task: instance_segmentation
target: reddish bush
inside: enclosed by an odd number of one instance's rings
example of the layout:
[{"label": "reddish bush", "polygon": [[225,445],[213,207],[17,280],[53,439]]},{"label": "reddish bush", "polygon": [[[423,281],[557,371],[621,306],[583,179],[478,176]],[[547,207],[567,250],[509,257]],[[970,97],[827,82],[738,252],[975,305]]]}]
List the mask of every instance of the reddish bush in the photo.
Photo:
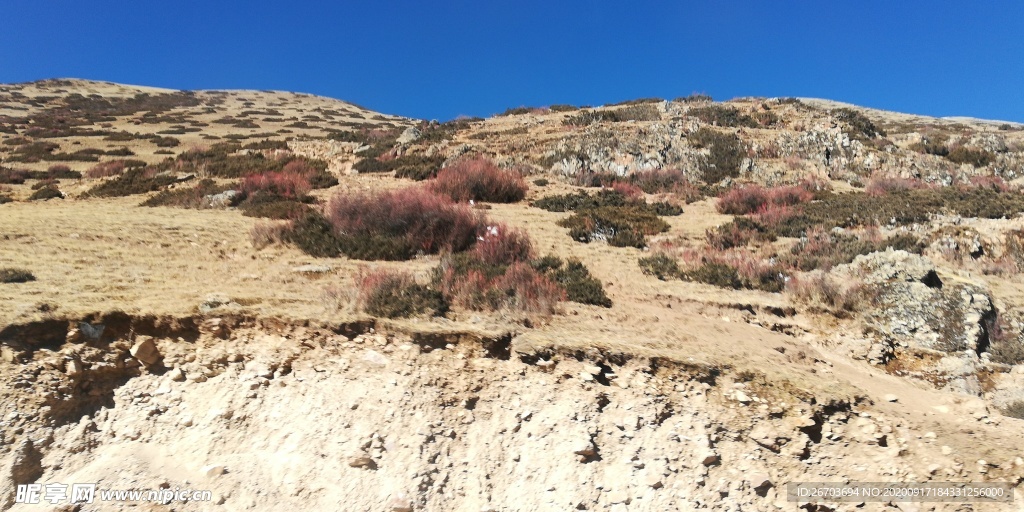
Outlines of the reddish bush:
[{"label": "reddish bush", "polygon": [[306,196],[311,189],[308,179],[304,174],[284,171],[276,172],[270,172],[250,175],[243,178],[240,186],[241,190],[245,195],[250,197],[262,194],[271,195],[286,198],[300,198]]},{"label": "reddish bush", "polygon": [[528,236],[523,232],[509,227],[503,224],[499,224],[486,227],[485,232],[478,239],[473,250],[473,255],[481,261],[489,265],[507,265],[517,262],[529,261],[534,256],[532,244]]},{"label": "reddish bush", "polygon": [[124,162],[121,160],[114,160],[112,161],[104,162],[97,164],[86,171],[85,175],[89,178],[99,178],[123,175],[125,168]]},{"label": "reddish bush", "polygon": [[436,178],[430,182],[429,188],[436,193],[449,197],[454,201],[463,202],[472,200],[505,203],[517,202],[525,197],[527,186],[523,177],[519,173],[500,169],[488,159],[478,157],[459,161],[439,171]]},{"label": "reddish bush", "polygon": [[611,189],[622,194],[624,196],[629,199],[636,199],[641,197],[644,192],[640,187],[634,184],[620,181],[612,184]]},{"label": "reddish bush", "polygon": [[488,277],[484,271],[473,269],[461,274],[451,266],[443,272],[440,281],[446,296],[462,307],[473,310],[510,310],[531,313],[552,314],[558,301],[566,299],[566,293],[563,288],[525,262],[516,262],[506,268],[504,272],[493,278]]},{"label": "reddish bush", "polygon": [[791,206],[809,201],[814,198],[814,189],[815,185],[811,182],[805,182],[798,185],[776,187],[766,189],[756,185],[745,186],[731,189],[721,197],[717,205],[720,212],[725,214],[738,215],[750,214],[772,206]]},{"label": "reddish bush", "polygon": [[284,165],[281,172],[299,175],[309,175],[318,171],[303,159],[293,159]]},{"label": "reddish bush", "polygon": [[656,169],[637,172],[630,176],[630,182],[640,187],[647,194],[666,193],[671,193],[679,196],[688,203],[701,199],[703,195],[699,187],[691,182],[684,172],[678,169]]},{"label": "reddish bush", "polygon": [[990,189],[999,192],[1006,192],[1010,191],[1012,187],[1001,177],[992,175],[982,175],[978,176],[972,176],[969,180],[969,188],[979,188]]},{"label": "reddish bush", "polygon": [[565,290],[525,262],[518,262],[511,265],[504,274],[494,281],[492,289],[497,291],[497,297],[502,298],[502,303],[496,304],[498,310],[502,308],[534,313],[549,314],[554,312],[557,302],[565,300],[566,296]]},{"label": "reddish bush", "polygon": [[794,217],[796,213],[791,206],[770,204],[766,204],[757,210],[755,216],[755,220],[761,225],[773,231],[786,221]]},{"label": "reddish bush", "polygon": [[717,208],[720,213],[734,215],[743,215],[755,212],[762,208],[769,203],[770,197],[768,191],[762,187],[755,185],[736,187],[731,189],[719,198]]},{"label": "reddish bush", "polygon": [[866,194],[870,196],[882,196],[890,193],[929,188],[931,187],[919,179],[873,175],[870,180],[865,189]]},{"label": "reddish bush", "polygon": [[469,248],[476,240],[478,232],[482,232],[484,227],[483,218],[466,205],[455,204],[449,199],[416,187],[370,194],[338,194],[331,200],[326,210],[327,217],[336,234],[345,237],[370,241],[374,240],[401,243],[413,249],[429,253],[444,251],[458,252]]}]

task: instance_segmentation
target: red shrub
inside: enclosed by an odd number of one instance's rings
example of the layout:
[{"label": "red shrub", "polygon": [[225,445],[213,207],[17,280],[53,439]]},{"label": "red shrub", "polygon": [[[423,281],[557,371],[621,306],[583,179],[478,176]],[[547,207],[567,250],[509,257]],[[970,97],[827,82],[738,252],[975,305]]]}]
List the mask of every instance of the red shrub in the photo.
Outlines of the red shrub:
[{"label": "red shrub", "polygon": [[492,288],[498,291],[497,296],[502,298],[504,303],[496,305],[502,308],[534,313],[549,314],[553,313],[557,302],[565,300],[566,296],[565,290],[545,276],[539,273],[527,263],[517,262],[509,267],[505,273],[494,281]]},{"label": "red shrub", "polygon": [[284,165],[281,172],[300,175],[309,175],[317,171],[303,159],[293,159]]},{"label": "red shrub", "polygon": [[1006,192],[1010,191],[1011,187],[1004,179],[998,176],[990,175],[983,175],[979,176],[972,176],[969,180],[969,186],[972,188],[979,188],[990,189],[999,192]]},{"label": "red shrub", "polygon": [[720,213],[735,215],[744,215],[754,213],[771,206],[790,206],[810,201],[814,198],[814,189],[816,185],[812,182],[805,182],[797,185],[776,187],[766,189],[756,185],[744,186],[731,189],[719,199],[717,207]]},{"label": "red shrub", "polygon": [[476,240],[477,234],[485,229],[483,218],[466,205],[453,204],[451,200],[418,187],[369,194],[340,194],[333,197],[326,210],[326,214],[336,234],[354,237],[400,239],[427,253],[446,251],[458,252],[469,248]]},{"label": "red shrub", "polygon": [[641,197],[644,192],[638,185],[620,181],[612,184],[611,189],[621,194],[630,199],[635,199]]},{"label": "red shrub", "polygon": [[505,203],[517,202],[524,198],[527,190],[526,182],[520,173],[500,169],[488,159],[478,157],[459,161],[439,171],[436,178],[430,182],[429,188],[436,193],[449,197],[454,201],[463,202],[472,200]]},{"label": "red shrub", "polygon": [[770,229],[774,229],[791,218],[795,215],[794,209],[789,206],[784,205],[766,204],[757,210],[755,217],[758,223]]},{"label": "red shrub", "polygon": [[240,186],[241,190],[245,195],[250,197],[260,194],[265,194],[288,198],[301,198],[308,194],[311,189],[308,179],[305,175],[287,171],[271,172],[250,175],[243,178]]},{"label": "red shrub", "polygon": [[928,188],[931,187],[919,179],[873,175],[870,180],[865,189],[866,193],[871,196],[879,196],[891,193]]},{"label": "red shrub", "polygon": [[769,203],[770,197],[769,192],[762,187],[755,185],[751,185],[732,188],[718,199],[717,209],[720,213],[734,215],[743,215],[752,213],[757,211]]},{"label": "red shrub", "polygon": [[473,250],[474,256],[488,265],[506,265],[518,262],[528,261],[533,258],[533,247],[528,235],[521,231],[510,228],[503,224],[498,224],[487,227],[485,231],[478,239]]},{"label": "red shrub", "polygon": [[452,268],[447,269],[441,279],[443,292],[454,302],[465,308],[473,310],[509,310],[533,313],[550,314],[554,312],[556,304],[566,298],[565,290],[557,284],[525,262],[516,262],[507,268],[503,274],[491,279],[479,270],[471,270],[459,276]]},{"label": "red shrub", "polygon": [[92,167],[86,171],[85,176],[89,178],[98,178],[122,175],[125,169],[124,161],[119,160],[112,160],[114,161],[102,162]]}]

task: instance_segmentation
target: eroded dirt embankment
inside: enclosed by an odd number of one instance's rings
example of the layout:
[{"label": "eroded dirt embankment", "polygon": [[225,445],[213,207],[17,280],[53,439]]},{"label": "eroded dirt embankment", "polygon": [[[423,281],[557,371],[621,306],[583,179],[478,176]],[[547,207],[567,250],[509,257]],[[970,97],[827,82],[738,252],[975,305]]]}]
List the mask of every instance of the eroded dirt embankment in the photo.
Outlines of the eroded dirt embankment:
[{"label": "eroded dirt embankment", "polygon": [[[1020,465],[996,460],[983,466],[896,417],[885,415],[863,398],[818,394],[755,372],[597,351],[575,352],[519,347],[513,334],[387,332],[370,321],[322,328],[276,320],[132,317],[116,314],[85,318],[90,325],[104,324],[103,332],[58,320],[8,327],[3,332],[0,393],[0,485],[6,509],[16,483],[95,482],[106,489],[200,489],[213,491],[214,503],[146,504],[153,510],[281,510],[293,507],[315,510],[680,510],[697,508],[758,510],[793,509],[784,492],[788,481],[1020,480]],[[109,510],[128,505],[107,503],[94,509]]]}]

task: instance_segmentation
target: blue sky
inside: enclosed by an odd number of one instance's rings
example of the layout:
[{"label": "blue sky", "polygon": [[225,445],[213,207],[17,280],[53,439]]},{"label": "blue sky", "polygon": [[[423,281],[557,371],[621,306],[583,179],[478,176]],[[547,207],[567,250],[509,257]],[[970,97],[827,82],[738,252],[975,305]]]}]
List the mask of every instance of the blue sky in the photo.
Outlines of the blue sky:
[{"label": "blue sky", "polygon": [[74,77],[184,89],[231,88],[291,90],[336,97],[387,113],[444,120],[461,115],[487,116],[513,106],[537,106],[557,103],[600,104],[648,96],[671,98],[701,91],[721,100],[739,96],[808,96],[834,99],[879,108],[938,116],[963,115],[1024,122],[1024,1],[941,2],[860,0],[853,2],[769,1],[648,2],[604,1],[420,1],[318,2],[251,0],[246,1],[6,0],[0,4],[0,83],[59,77]]}]

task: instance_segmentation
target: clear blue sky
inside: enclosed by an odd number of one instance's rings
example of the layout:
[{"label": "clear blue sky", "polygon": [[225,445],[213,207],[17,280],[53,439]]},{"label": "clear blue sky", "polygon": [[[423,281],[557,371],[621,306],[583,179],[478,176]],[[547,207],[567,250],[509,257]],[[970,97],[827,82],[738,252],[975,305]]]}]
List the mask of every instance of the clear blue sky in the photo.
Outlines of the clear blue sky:
[{"label": "clear blue sky", "polygon": [[295,1],[4,0],[0,7],[0,83],[72,77],[185,89],[228,88],[271,89],[307,92],[348,100],[382,112],[443,120],[460,115],[488,116],[511,106],[559,104],[600,104],[646,96],[672,98],[698,91],[722,100],[738,96],[808,96],[829,98],[873,107],[932,115],[963,115],[1024,122],[1024,1],[945,2],[860,0],[847,2],[777,1],[636,2],[607,0],[546,2],[532,0],[303,2]]}]

